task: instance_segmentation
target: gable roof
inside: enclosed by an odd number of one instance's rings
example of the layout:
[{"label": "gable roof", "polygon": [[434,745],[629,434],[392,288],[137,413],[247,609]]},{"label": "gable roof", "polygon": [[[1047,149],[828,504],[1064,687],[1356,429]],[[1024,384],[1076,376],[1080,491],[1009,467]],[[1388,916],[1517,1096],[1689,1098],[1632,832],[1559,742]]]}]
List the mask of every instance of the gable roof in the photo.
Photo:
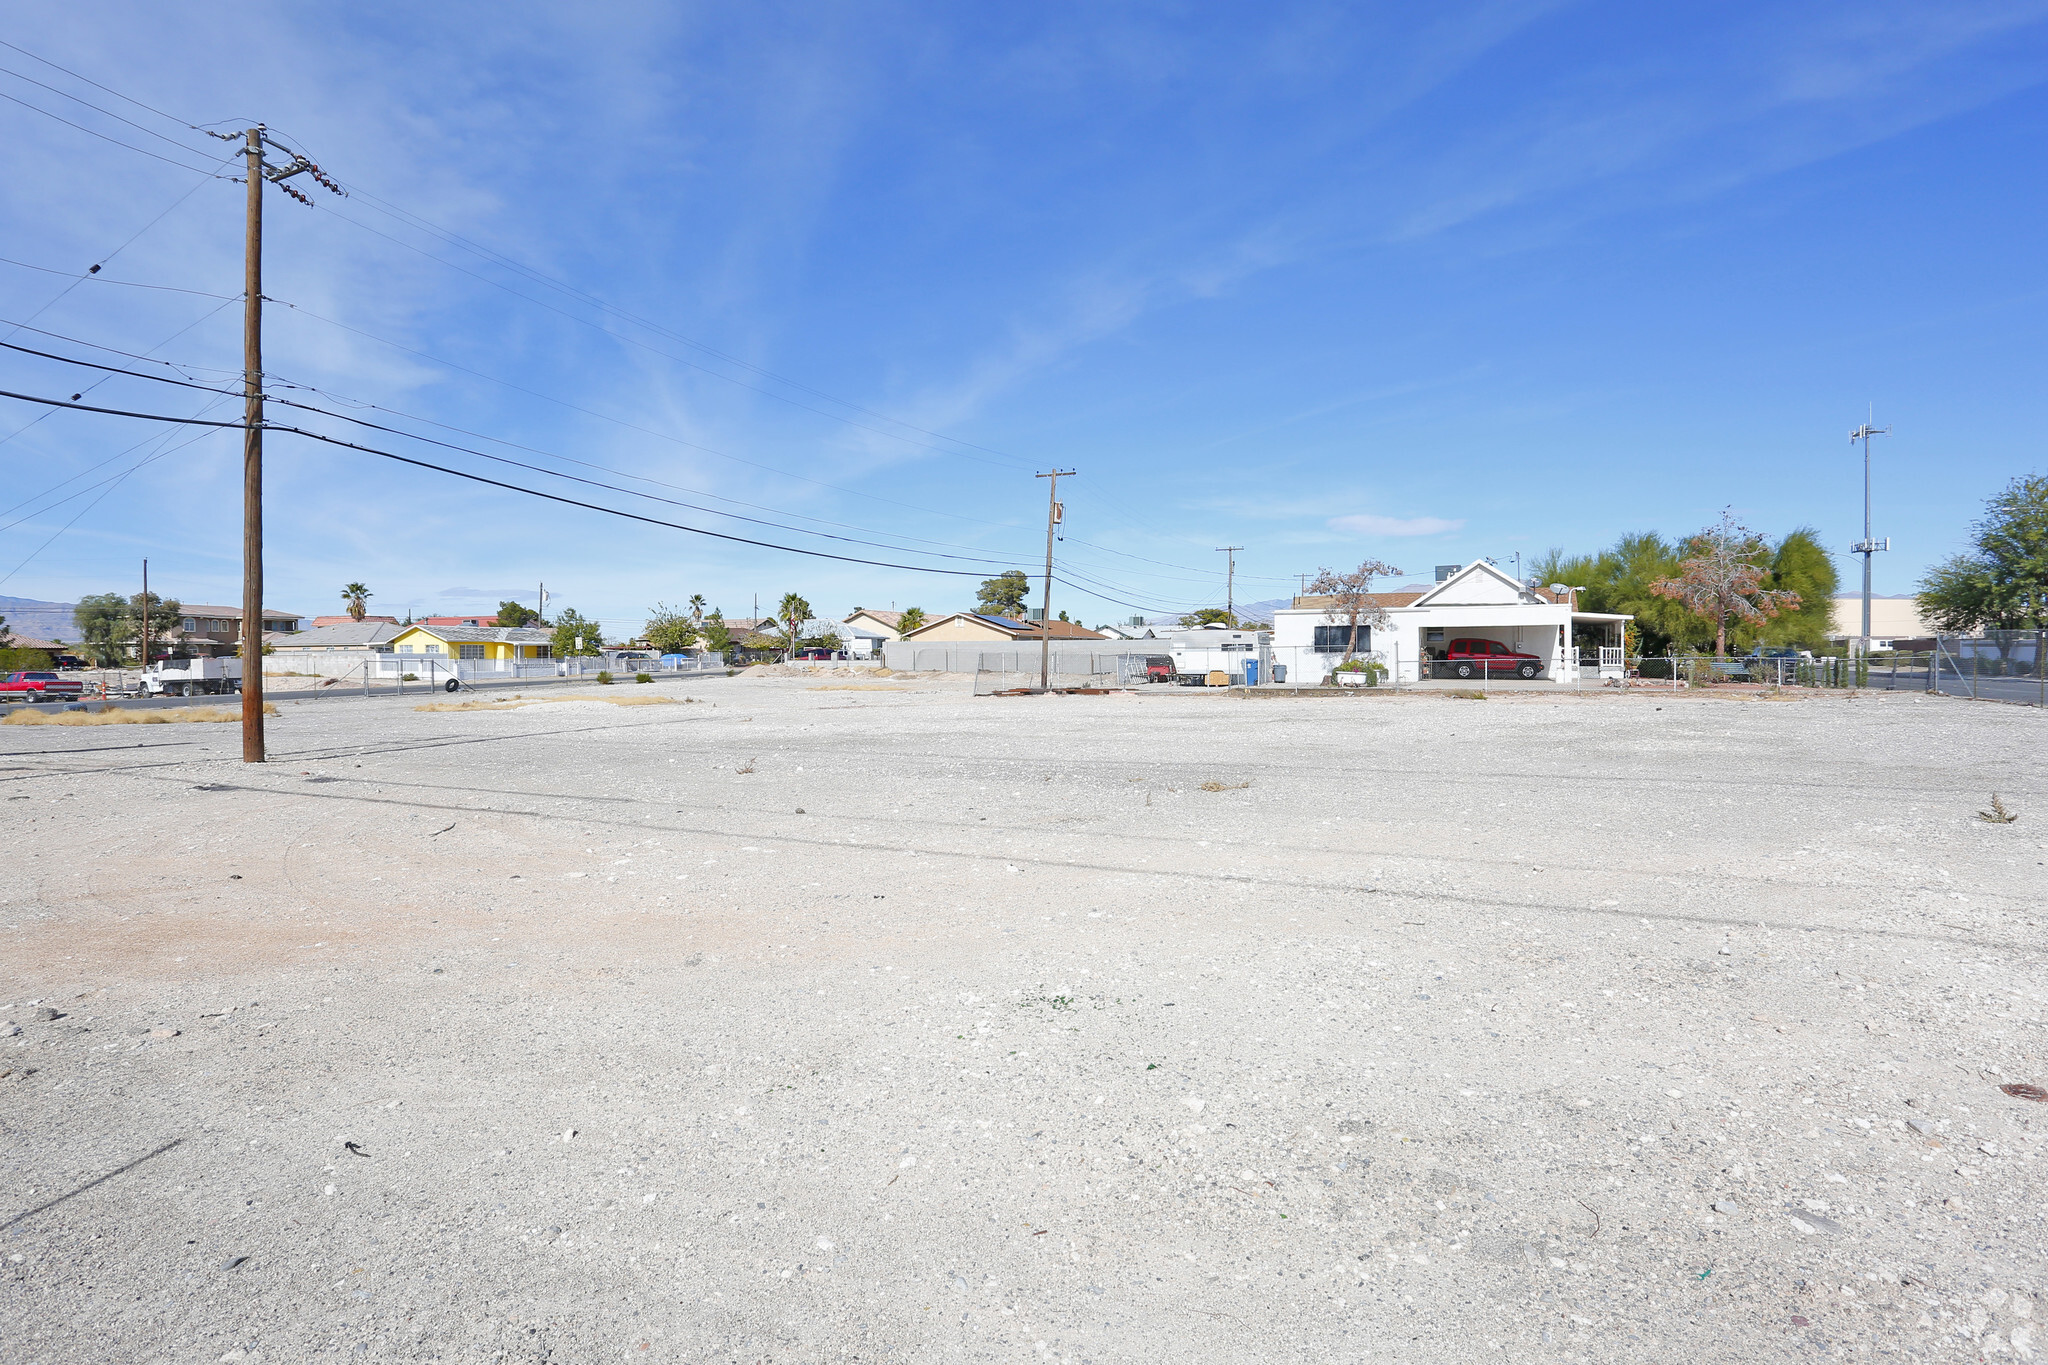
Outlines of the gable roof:
[{"label": "gable roof", "polygon": [[1556,604],[1562,600],[1546,591],[1537,592],[1481,558],[1474,561],[1418,597],[1415,605],[1428,605],[1444,595],[1455,586],[1476,578],[1493,580],[1496,585],[1516,594],[1518,601],[1525,604]]},{"label": "gable roof", "polygon": [[898,611],[862,608],[857,607],[844,619],[850,623],[854,617],[865,616],[881,623],[892,629],[899,629],[903,612]]},{"label": "gable roof", "polygon": [[1042,629],[1039,623],[1023,621],[984,613],[970,612],[954,612],[927,622],[916,630],[905,634],[906,639],[922,635],[951,621],[962,620],[972,621],[1006,634],[1014,640],[1038,639],[1047,636],[1054,639],[1103,639],[1108,638],[1075,622],[1054,620],[1049,623],[1050,630]]},{"label": "gable roof", "polygon": [[372,618],[360,623],[351,621],[283,635],[273,635],[271,642],[274,647],[287,649],[308,648],[362,648],[386,643],[402,631],[402,626]]},{"label": "gable roof", "polygon": [[417,632],[447,643],[499,643],[536,644],[552,642],[554,631],[526,627],[516,628],[449,626],[431,626],[415,621],[411,626],[401,628],[400,634]]},{"label": "gable roof", "polygon": [[[1368,605],[1386,609],[1392,609],[1414,605],[1425,594],[1418,592],[1364,593],[1364,600]],[[1300,595],[1293,599],[1293,609],[1326,609],[1336,602],[1337,595]]]}]

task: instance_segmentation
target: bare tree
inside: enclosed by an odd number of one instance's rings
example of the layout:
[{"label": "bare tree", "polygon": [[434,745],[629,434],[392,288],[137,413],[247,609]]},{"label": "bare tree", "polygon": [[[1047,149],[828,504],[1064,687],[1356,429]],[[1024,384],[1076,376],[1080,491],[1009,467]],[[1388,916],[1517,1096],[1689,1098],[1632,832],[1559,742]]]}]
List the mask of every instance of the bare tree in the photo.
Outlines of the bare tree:
[{"label": "bare tree", "polygon": [[1658,580],[1649,586],[1652,594],[1680,602],[1696,614],[1716,623],[1716,657],[1725,657],[1730,620],[1759,623],[1801,607],[1800,594],[1764,586],[1772,571],[1766,562],[1770,547],[1733,517],[1732,509],[1725,509],[1720,522],[1699,532],[1687,542],[1678,577]]},{"label": "bare tree", "polygon": [[1389,618],[1386,608],[1373,600],[1372,585],[1376,578],[1400,576],[1404,570],[1377,560],[1366,560],[1354,569],[1342,572],[1323,567],[1307,589],[1308,595],[1330,597],[1323,614],[1329,622],[1348,626],[1343,662],[1349,662],[1356,650],[1360,627],[1384,626]]}]

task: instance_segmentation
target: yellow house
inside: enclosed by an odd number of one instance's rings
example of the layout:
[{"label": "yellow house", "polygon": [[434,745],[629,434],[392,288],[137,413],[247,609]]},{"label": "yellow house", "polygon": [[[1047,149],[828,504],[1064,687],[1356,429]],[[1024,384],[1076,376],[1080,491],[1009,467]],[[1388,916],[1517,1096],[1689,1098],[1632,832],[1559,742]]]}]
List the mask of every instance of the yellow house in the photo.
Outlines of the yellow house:
[{"label": "yellow house", "polygon": [[485,661],[502,665],[552,658],[552,632],[543,629],[415,625],[402,628],[388,643],[392,655],[402,662],[406,656],[424,656],[428,659]]}]

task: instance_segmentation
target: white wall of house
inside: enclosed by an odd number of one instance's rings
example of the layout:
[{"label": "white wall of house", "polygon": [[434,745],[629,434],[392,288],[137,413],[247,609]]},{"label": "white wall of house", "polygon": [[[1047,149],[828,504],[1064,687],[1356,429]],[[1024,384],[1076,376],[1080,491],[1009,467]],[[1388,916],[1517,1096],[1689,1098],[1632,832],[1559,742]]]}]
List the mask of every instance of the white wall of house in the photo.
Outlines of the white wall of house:
[{"label": "white wall of house", "polygon": [[[1386,623],[1371,629],[1369,645],[1360,647],[1357,656],[1380,661],[1400,683],[1413,682],[1423,676],[1424,650],[1440,653],[1452,638],[1490,639],[1543,661],[1543,677],[1559,683],[1576,683],[1566,666],[1573,614],[1568,604],[1549,601],[1483,561],[1473,563],[1408,606],[1388,609]],[[1342,644],[1316,649],[1316,626],[1343,626],[1323,608],[1286,608],[1275,611],[1271,650],[1273,664],[1286,666],[1289,685],[1321,683],[1343,659]]]}]

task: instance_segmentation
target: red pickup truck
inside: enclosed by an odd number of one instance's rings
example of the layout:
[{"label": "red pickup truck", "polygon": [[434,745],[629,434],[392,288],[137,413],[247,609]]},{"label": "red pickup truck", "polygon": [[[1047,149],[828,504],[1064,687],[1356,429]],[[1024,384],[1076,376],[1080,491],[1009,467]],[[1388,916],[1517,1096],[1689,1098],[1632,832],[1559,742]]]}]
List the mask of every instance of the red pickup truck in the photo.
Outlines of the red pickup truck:
[{"label": "red pickup truck", "polygon": [[1485,639],[1461,638],[1451,640],[1441,659],[1441,668],[1460,678],[1470,678],[1481,674],[1510,673],[1524,679],[1534,679],[1542,671],[1543,661],[1537,656],[1511,650],[1497,642]]},{"label": "red pickup truck", "polygon": [[63,679],[56,672],[34,671],[19,671],[7,675],[0,683],[0,701],[21,700],[32,702],[78,701],[82,695],[83,683],[76,679]]}]

